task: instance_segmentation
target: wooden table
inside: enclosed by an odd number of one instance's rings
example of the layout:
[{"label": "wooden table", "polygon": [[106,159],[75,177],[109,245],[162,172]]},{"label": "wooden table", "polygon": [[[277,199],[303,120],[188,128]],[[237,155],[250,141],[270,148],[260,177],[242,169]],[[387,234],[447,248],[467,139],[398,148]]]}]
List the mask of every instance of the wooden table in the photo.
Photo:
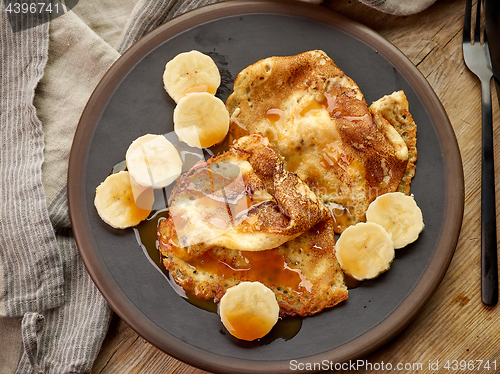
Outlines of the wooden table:
[{"label": "wooden table", "polygon": [[[401,333],[387,344],[364,358],[371,363],[391,363],[394,370],[398,362],[408,366],[423,364],[423,372],[436,373],[462,373],[473,372],[466,370],[453,370],[454,363],[474,363],[477,373],[494,373],[500,371],[500,306],[487,307],[482,304],[480,294],[480,149],[481,105],[479,80],[466,68],[462,56],[462,32],[465,0],[438,0],[432,7],[417,15],[406,17],[398,17],[381,13],[353,0],[326,0],[323,6],[368,26],[397,46],[417,67],[430,83],[447,111],[457,137],[462,157],[465,177],[465,209],[462,230],[453,260],[440,286],[414,321]],[[115,317],[91,373],[171,373],[198,374],[207,373],[183,363],[158,350],[139,336],[120,319]],[[495,138],[500,139],[500,115],[496,93],[493,87],[493,113]],[[500,166],[500,140],[495,144],[497,176]],[[440,370],[429,370],[429,363],[439,362]],[[367,373],[383,373],[388,371],[375,367]],[[500,201],[500,191],[497,187],[497,209]],[[451,366],[448,371],[444,366],[448,360]],[[477,370],[480,360],[484,360],[481,369]],[[490,369],[484,368],[484,363],[489,361]]]}]

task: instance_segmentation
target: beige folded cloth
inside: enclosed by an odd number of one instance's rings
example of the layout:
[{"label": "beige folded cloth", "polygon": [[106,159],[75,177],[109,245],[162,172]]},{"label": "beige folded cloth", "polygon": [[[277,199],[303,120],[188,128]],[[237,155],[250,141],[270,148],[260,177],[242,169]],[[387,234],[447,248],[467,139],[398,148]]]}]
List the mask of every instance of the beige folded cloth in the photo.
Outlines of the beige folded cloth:
[{"label": "beige folded cloth", "polygon": [[418,13],[422,11],[431,5],[437,0],[358,0],[361,2],[382,12],[389,13],[395,15],[402,16],[414,14]]}]

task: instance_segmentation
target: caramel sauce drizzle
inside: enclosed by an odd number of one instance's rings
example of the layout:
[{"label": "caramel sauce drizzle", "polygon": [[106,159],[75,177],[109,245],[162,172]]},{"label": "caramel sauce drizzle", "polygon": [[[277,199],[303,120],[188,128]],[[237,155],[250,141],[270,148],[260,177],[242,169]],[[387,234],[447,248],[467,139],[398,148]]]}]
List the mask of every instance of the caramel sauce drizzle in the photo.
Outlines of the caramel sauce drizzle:
[{"label": "caramel sauce drizzle", "polygon": [[239,255],[243,261],[244,265],[239,266],[232,263],[223,258],[218,258],[215,253],[209,250],[201,255],[189,260],[188,264],[194,268],[201,271],[205,271],[216,274],[222,278],[236,278],[247,281],[258,281],[268,286],[273,285],[279,285],[284,288],[289,289],[298,294],[312,291],[312,284],[305,277],[300,270],[290,267],[285,258],[279,251],[272,249],[257,252],[239,251]]}]

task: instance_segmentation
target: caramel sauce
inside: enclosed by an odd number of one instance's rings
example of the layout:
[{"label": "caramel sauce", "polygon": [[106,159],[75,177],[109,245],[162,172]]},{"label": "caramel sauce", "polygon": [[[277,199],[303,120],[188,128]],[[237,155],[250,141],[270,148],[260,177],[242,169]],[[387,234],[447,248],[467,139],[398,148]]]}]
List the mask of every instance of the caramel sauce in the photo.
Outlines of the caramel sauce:
[{"label": "caramel sauce", "polygon": [[344,274],[344,282],[347,288],[349,289],[353,289],[358,287],[362,285],[363,281],[358,280],[346,274]]},{"label": "caramel sauce", "polygon": [[265,117],[270,125],[266,130],[266,134],[262,134],[266,137],[271,141],[278,141],[279,136],[278,127],[281,127],[284,121],[284,113],[281,109],[272,108],[267,111]]},{"label": "caramel sauce", "polygon": [[336,164],[340,164],[341,160],[345,163],[346,160],[345,157],[345,153],[343,149],[341,140],[338,139],[330,143],[326,144],[326,149],[323,154],[323,160],[327,163],[322,165],[325,167],[328,166],[332,166]]},{"label": "caramel sauce", "polygon": [[233,336],[235,336],[239,339],[248,341],[252,341],[258,338],[265,336],[269,331],[269,327],[262,323],[259,317],[254,315],[246,315],[242,316],[236,316],[226,317],[225,326]]},{"label": "caramel sauce", "polygon": [[326,149],[323,153],[319,164],[325,168],[332,167],[336,166],[342,169],[346,172],[348,172],[352,165],[352,160],[347,155],[343,148],[342,144],[339,140],[332,143],[326,145]]},{"label": "caramel sauce", "polygon": [[128,213],[129,219],[139,222],[143,220],[149,216],[151,212],[151,210],[147,209],[143,209],[137,206],[134,200],[133,196],[131,196],[127,203],[128,207]]},{"label": "caramel sauce", "polygon": [[227,135],[222,143],[213,146],[209,149],[215,154],[220,154],[228,150],[231,145],[238,139],[244,136],[249,134],[248,130],[241,125],[238,121],[231,117],[230,120],[229,130]]},{"label": "caramel sauce", "polygon": [[[186,293],[171,277],[168,271],[163,265],[160,253],[157,246],[157,238],[158,226],[161,220],[168,217],[168,210],[164,209],[154,213],[146,220],[142,222],[133,229],[135,233],[138,243],[143,250],[148,259],[155,265],[155,268],[163,274],[170,285],[178,295],[193,305],[208,312],[217,313],[218,305],[212,300],[201,299],[190,293]],[[227,332],[221,322],[221,333],[234,341],[235,344],[249,346],[256,346],[268,344],[277,339],[290,340],[300,331],[302,324],[302,317],[287,317],[285,318],[280,318],[277,323],[269,333],[262,338],[252,342],[247,342],[239,340],[235,338]],[[259,261],[253,261],[252,263],[258,265],[265,261],[264,257]],[[212,263],[219,260],[212,258],[207,261]],[[296,284],[299,281],[295,278],[292,283]],[[280,256],[274,256],[276,260]],[[273,265],[268,268],[272,269]]]},{"label": "caramel sauce", "polygon": [[201,84],[195,84],[186,90],[183,95],[186,95],[190,93],[200,93],[207,92],[211,94],[215,94],[216,92],[216,87],[212,86],[213,85]]},{"label": "caramel sauce", "polygon": [[217,312],[217,305],[211,300],[206,300],[198,298],[193,295],[186,293],[171,277],[168,271],[163,265],[160,253],[157,246],[157,240],[158,226],[160,221],[168,216],[168,209],[164,209],[156,212],[150,216],[147,220],[143,221],[137,226],[133,228],[137,240],[139,245],[143,250],[145,255],[158,271],[162,273],[167,281],[175,292],[180,296],[199,308],[212,312]]},{"label": "caramel sauce", "polygon": [[248,281],[258,281],[265,284],[279,284],[284,288],[292,289],[295,293],[299,294],[306,291],[311,291],[312,284],[302,275],[300,270],[290,267],[283,255],[276,250],[272,249],[258,252],[239,251],[244,264],[236,265],[216,256],[212,251],[208,251],[197,257],[189,260],[188,264],[199,270],[214,273],[223,278],[230,278],[234,277]]},{"label": "caramel sauce", "polygon": [[234,201],[228,201],[227,204],[231,218],[235,220],[247,214],[251,208],[257,205],[257,204],[246,192],[238,196],[238,198]]},{"label": "caramel sauce", "polygon": [[312,100],[310,103],[300,110],[299,115],[300,117],[304,117],[309,114],[309,113],[314,111],[326,109],[327,108],[325,105],[325,101]]},{"label": "caramel sauce", "polygon": [[340,228],[344,227],[344,228],[348,226],[352,217],[351,208],[347,207],[343,208],[339,208],[335,207],[331,209],[332,215],[334,222],[334,226],[337,232]]},{"label": "caramel sauce", "polygon": [[350,113],[340,106],[336,96],[333,96],[328,93],[325,93],[320,95],[309,103],[303,108],[300,110],[299,115],[301,117],[305,117],[309,113],[317,110],[321,110],[325,109],[332,115],[338,118],[341,118],[353,122],[357,122],[365,120],[370,114],[366,114],[362,116],[354,116]]},{"label": "caramel sauce", "polygon": [[267,110],[265,118],[273,125],[281,124],[284,119],[284,113],[281,109],[272,108],[272,109]]}]

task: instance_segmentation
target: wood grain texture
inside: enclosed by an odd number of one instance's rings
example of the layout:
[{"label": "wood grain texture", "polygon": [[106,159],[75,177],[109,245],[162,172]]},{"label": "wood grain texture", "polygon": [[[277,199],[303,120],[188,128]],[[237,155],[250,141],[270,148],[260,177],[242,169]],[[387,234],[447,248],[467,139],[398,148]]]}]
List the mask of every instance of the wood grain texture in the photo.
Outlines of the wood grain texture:
[{"label": "wood grain texture", "polygon": [[[480,220],[481,105],[479,80],[466,68],[462,56],[462,31],[465,2],[461,0],[439,0],[432,6],[416,16],[397,17],[379,12],[354,0],[326,0],[323,6],[364,24],[379,33],[403,52],[427,79],[441,101],[449,117],[457,137],[462,157],[465,179],[465,208],[462,230],[453,260],[441,284],[418,316],[402,332],[383,347],[363,358],[374,365],[372,370],[359,370],[355,372],[374,373],[398,372],[395,368],[399,363],[408,366],[400,372],[439,373],[461,372],[492,373],[500,371],[500,315],[498,307],[487,307],[482,304],[480,294]],[[206,372],[180,362],[161,352],[142,339],[122,321],[115,317],[92,372],[93,373],[171,373],[202,374]],[[499,107],[495,87],[493,87],[493,118],[495,139],[499,139],[500,124]],[[460,361],[475,364],[475,370],[445,370],[444,366],[448,360],[453,365],[455,359],[460,369]],[[500,166],[499,140],[495,144],[496,175]],[[428,366],[439,361],[439,370]],[[484,368],[485,361],[490,362],[490,369]],[[478,370],[479,360],[483,360],[482,368]],[[386,365],[385,370],[379,366],[383,361]],[[387,363],[392,364],[392,370],[387,370]],[[497,184],[497,197],[500,192]]]}]

